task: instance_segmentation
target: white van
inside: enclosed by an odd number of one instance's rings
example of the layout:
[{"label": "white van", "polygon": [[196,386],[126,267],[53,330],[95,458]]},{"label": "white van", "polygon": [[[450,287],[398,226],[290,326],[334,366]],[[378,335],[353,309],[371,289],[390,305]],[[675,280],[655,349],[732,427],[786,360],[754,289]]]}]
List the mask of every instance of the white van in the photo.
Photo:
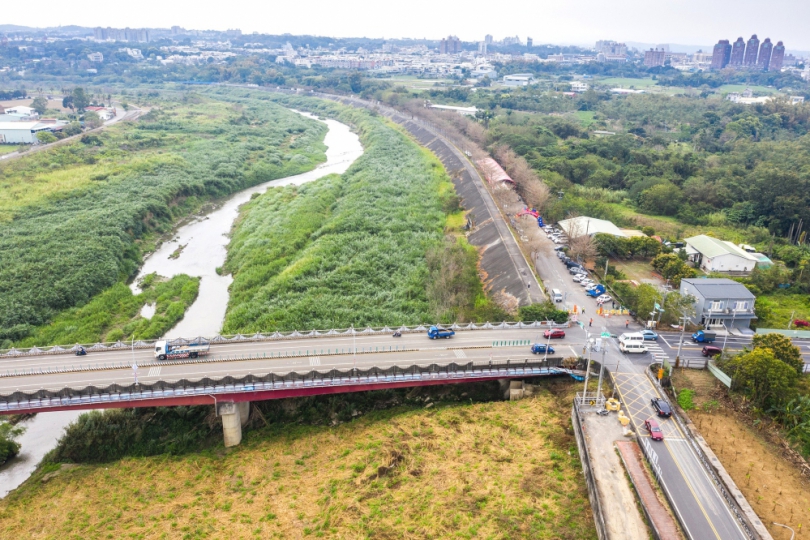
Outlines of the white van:
[{"label": "white van", "polygon": [[619,336],[619,343],[643,343],[644,339],[643,334],[636,332],[634,333],[624,333]]},{"label": "white van", "polygon": [[563,296],[562,292],[558,289],[552,289],[551,292],[551,297],[553,298],[554,302],[562,302],[563,300]]},{"label": "white van", "polygon": [[647,347],[642,342],[626,341],[621,341],[619,347],[622,353],[644,353],[648,352]]}]

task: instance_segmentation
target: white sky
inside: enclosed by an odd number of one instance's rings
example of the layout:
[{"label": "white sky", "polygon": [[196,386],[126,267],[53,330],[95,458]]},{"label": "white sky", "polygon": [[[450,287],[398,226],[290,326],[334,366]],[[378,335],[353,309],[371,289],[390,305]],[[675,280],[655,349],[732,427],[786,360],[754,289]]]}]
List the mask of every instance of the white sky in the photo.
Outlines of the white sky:
[{"label": "white sky", "polygon": [[140,27],[168,27],[176,25],[191,29],[216,29],[240,28],[243,32],[309,34],[342,37],[424,37],[436,39],[453,33],[466,41],[480,40],[488,33],[499,39],[507,35],[531,36],[536,43],[561,43],[591,44],[600,39],[654,43],[709,45],[724,37],[733,41],[740,35],[747,39],[756,32],[761,40],[769,36],[773,42],[784,41],[787,48],[810,50],[810,33],[807,29],[810,18],[810,0],[505,0],[491,1],[471,0],[466,2],[433,0],[384,1],[354,0],[285,0],[281,1],[233,0],[215,2],[211,0],[140,0],[136,2],[111,2],[107,0],[38,0],[35,11],[4,9],[3,23],[42,27],[73,24],[85,26]]}]

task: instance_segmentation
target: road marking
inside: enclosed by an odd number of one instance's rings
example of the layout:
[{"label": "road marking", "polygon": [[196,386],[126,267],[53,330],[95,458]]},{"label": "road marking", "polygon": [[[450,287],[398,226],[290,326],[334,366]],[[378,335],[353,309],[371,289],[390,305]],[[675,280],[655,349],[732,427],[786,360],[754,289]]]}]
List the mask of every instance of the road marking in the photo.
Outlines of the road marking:
[{"label": "road marking", "polygon": [[667,345],[667,346],[671,348],[671,346],[668,341],[667,341],[663,335],[659,334],[659,336]]},{"label": "road marking", "polygon": [[161,367],[157,366],[159,367],[152,367],[150,368],[147,376],[151,377],[155,376],[153,377],[159,376],[161,371]]},{"label": "road marking", "polygon": [[321,365],[320,357],[315,356],[317,357],[309,357],[309,365],[312,366],[317,366]]},{"label": "road marking", "polygon": [[[678,459],[666,440],[663,441],[669,450],[670,455],[693,496],[700,509],[718,540],[722,540],[697,495],[693,488],[691,483],[684,472]],[[736,522],[732,516],[733,521]],[[706,474],[704,470],[704,474]]]},{"label": "road marking", "polygon": [[467,356],[464,350],[459,349],[455,349],[454,352],[456,357],[459,358],[467,358]]}]

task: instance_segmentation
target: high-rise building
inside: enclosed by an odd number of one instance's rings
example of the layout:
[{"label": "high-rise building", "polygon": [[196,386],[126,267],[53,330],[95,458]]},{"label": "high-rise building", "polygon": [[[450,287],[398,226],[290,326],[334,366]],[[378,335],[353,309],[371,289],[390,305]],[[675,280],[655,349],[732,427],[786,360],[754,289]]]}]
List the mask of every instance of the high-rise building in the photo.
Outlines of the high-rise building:
[{"label": "high-rise building", "polygon": [[663,66],[665,62],[666,55],[666,51],[662,49],[650,49],[649,51],[645,51],[644,64],[647,67],[656,67]]},{"label": "high-rise building", "polygon": [[752,67],[756,66],[759,47],[760,42],[755,33],[747,42],[743,64],[748,67]]},{"label": "high-rise building", "polygon": [[711,69],[723,69],[729,64],[732,50],[732,46],[728,40],[721,40],[714,46],[711,64]]},{"label": "high-rise building", "polygon": [[733,43],[729,65],[734,66],[742,66],[744,58],[745,50],[745,43],[742,37],[738,37],[738,39]]},{"label": "high-rise building", "polygon": [[769,67],[769,71],[780,71],[783,65],[785,54],[785,47],[782,41],[780,41],[773,48],[772,54]]},{"label": "high-rise building", "polygon": [[460,39],[456,36],[448,36],[447,38],[443,38],[440,43],[439,50],[440,54],[457,54],[461,52],[461,44]]},{"label": "high-rise building", "polygon": [[485,41],[486,45],[492,45],[494,39],[492,35],[486,35],[485,38],[484,43]]},{"label": "high-rise building", "polygon": [[533,40],[531,37],[527,37],[527,48],[532,48],[533,44]]},{"label": "high-rise building", "polygon": [[620,43],[610,40],[601,40],[596,42],[596,51],[603,53],[607,56],[625,56],[627,52],[627,48],[625,43]]},{"label": "high-rise building", "polygon": [[759,51],[757,63],[757,67],[764,71],[768,71],[771,59],[772,52],[773,46],[771,42],[770,38],[766,38],[760,46]]}]

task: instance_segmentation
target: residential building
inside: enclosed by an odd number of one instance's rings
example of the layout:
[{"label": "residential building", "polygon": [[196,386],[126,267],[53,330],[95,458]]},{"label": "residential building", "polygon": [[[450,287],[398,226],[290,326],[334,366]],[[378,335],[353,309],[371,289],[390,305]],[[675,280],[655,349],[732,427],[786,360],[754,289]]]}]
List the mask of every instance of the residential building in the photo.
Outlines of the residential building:
[{"label": "residential building", "polygon": [[570,85],[573,92],[581,93],[586,91],[589,89],[589,85],[587,83],[580,81],[572,81]]},{"label": "residential building", "polygon": [[460,39],[456,36],[448,36],[447,38],[443,38],[440,43],[439,48],[439,52],[442,54],[458,54],[462,52]]},{"label": "residential building", "polygon": [[0,113],[0,122],[30,122],[38,120],[39,115],[33,108],[25,106],[16,106],[5,109],[4,112]]},{"label": "residential building", "polygon": [[756,66],[759,47],[760,42],[756,34],[755,34],[748,40],[745,52],[743,64],[747,67],[752,67]]},{"label": "residential building", "polygon": [[112,119],[115,115],[115,109],[106,107],[94,106],[89,106],[84,109],[86,111],[96,112],[102,121],[106,121]]},{"label": "residential building", "polygon": [[503,77],[502,81],[505,86],[527,86],[536,82],[532,74],[514,74],[512,75],[507,75]]},{"label": "residential building", "polygon": [[649,51],[645,51],[644,62],[645,67],[656,67],[663,66],[665,62],[666,55],[666,51],[662,49],[650,49]]},{"label": "residential building", "polygon": [[773,45],[771,42],[770,38],[766,38],[760,46],[759,51],[757,63],[757,67],[765,71],[769,71],[769,65],[771,60]]},{"label": "residential building", "polygon": [[569,239],[576,238],[583,236],[592,236],[596,234],[606,234],[619,237],[627,237],[616,225],[609,221],[585,216],[579,216],[579,217],[558,221],[558,226],[565,232]]},{"label": "residential building", "polygon": [[700,235],[685,239],[687,256],[694,263],[695,267],[707,273],[718,272],[733,275],[747,275],[755,268],[758,259],[733,243],[704,235]]},{"label": "residential building", "polygon": [[96,27],[94,30],[94,39],[98,41],[125,41],[148,42],[150,41],[150,35],[148,29],[129,29],[131,28],[120,29]]},{"label": "residential building", "polygon": [[607,56],[626,56],[627,52],[627,48],[626,44],[610,40],[601,40],[596,42],[595,48],[598,53],[603,53]]},{"label": "residential building", "polygon": [[532,48],[533,44],[533,40],[531,37],[527,37],[527,48]]},{"label": "residential building", "polygon": [[742,37],[738,37],[736,41],[733,44],[730,58],[729,65],[737,67],[742,66],[743,64],[745,53],[745,43]]},{"label": "residential building", "polygon": [[692,324],[702,326],[708,330],[724,330],[734,333],[744,332],[748,331],[751,321],[757,318],[754,312],[754,305],[756,298],[744,285],[727,278],[688,278],[682,279],[679,291],[681,295],[689,295],[695,298],[695,315],[689,319]]},{"label": "residential building", "polygon": [[719,70],[724,68],[729,64],[731,56],[732,47],[729,40],[720,40],[714,47],[711,63],[711,69]]},{"label": "residential building", "polygon": [[89,61],[98,63],[103,62],[104,56],[103,58],[103,53],[99,52],[93,52],[88,54],[87,55]]},{"label": "residential building", "polygon": [[785,47],[782,41],[780,41],[773,48],[769,69],[771,71],[781,71],[783,64],[785,56]]},{"label": "residential building", "polygon": [[492,45],[493,43],[493,36],[488,34],[488,35],[485,36],[484,43],[488,45]]}]

